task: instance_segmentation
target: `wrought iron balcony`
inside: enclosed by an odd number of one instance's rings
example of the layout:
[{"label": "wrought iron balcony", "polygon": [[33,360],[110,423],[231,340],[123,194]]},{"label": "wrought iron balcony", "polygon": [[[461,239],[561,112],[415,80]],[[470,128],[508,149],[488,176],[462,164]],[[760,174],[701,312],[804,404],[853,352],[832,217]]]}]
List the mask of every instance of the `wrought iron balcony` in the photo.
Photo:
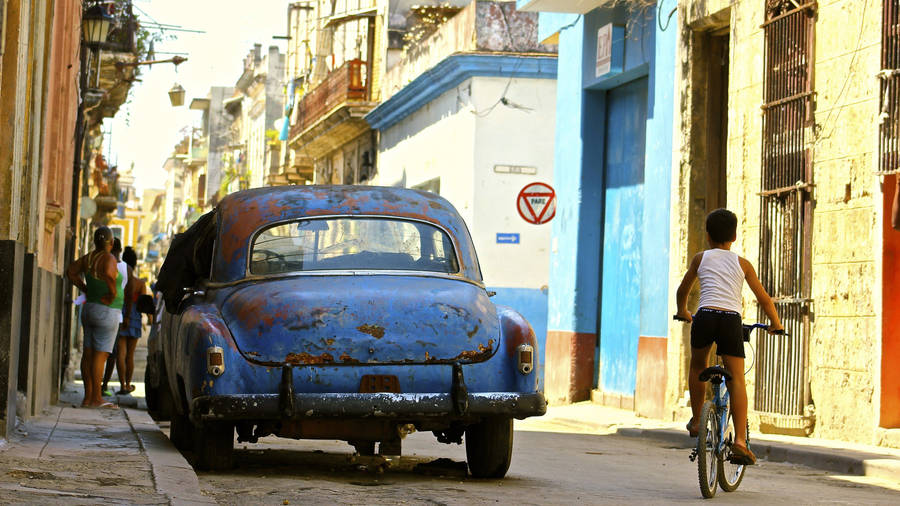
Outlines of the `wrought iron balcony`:
[{"label": "wrought iron balcony", "polygon": [[368,95],[366,69],[366,62],[357,59],[347,61],[337,69],[333,71],[321,82],[301,99],[298,105],[299,109],[297,120],[291,127],[290,136],[293,139],[315,124],[326,115],[338,107],[352,101],[364,102],[369,99]]}]

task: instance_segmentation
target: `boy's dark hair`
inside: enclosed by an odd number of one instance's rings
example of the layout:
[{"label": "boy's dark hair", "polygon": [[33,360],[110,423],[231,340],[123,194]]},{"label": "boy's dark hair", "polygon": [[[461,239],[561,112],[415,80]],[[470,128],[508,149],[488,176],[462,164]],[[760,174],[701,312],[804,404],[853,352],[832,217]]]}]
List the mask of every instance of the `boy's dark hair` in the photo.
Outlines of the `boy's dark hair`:
[{"label": "boy's dark hair", "polygon": [[136,253],[131,246],[126,246],[122,254],[122,261],[134,269],[136,266],[137,258]]},{"label": "boy's dark hair", "polygon": [[112,254],[117,255],[122,252],[122,247],[121,240],[118,238],[114,238],[113,241],[113,246],[111,252]]},{"label": "boy's dark hair", "polygon": [[736,239],[737,217],[733,212],[723,208],[719,208],[709,213],[706,220],[706,229],[711,239],[717,243],[724,243]]}]

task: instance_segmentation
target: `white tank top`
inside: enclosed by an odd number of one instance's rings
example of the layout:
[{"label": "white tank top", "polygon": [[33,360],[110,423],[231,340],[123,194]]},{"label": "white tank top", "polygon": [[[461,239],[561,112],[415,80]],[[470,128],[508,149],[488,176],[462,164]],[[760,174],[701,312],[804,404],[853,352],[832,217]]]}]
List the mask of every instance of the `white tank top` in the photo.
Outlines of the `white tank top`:
[{"label": "white tank top", "polygon": [[740,265],[738,255],[730,250],[716,249],[711,249],[703,252],[698,272],[698,277],[700,281],[700,296],[699,307],[714,307],[734,311],[740,314],[742,309],[741,298],[741,291],[745,275]]}]

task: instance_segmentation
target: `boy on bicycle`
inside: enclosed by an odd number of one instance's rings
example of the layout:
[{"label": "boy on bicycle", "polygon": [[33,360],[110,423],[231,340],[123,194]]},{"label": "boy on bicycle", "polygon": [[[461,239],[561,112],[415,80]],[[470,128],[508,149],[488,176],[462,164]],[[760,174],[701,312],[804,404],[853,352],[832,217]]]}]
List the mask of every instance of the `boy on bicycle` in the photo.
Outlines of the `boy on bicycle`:
[{"label": "boy on bicycle", "polygon": [[[726,385],[731,396],[731,408],[735,431],[735,440],[732,446],[732,454],[738,463],[753,465],[757,459],[747,446],[747,397],[744,376],[744,355],[741,312],[742,308],[741,291],[745,280],[771,322],[768,331],[773,334],[783,329],[774,304],[761,284],[753,267],[748,261],[729,250],[736,239],[737,217],[727,209],[716,209],[707,216],[706,226],[710,248],[695,255],[677,291],[677,318],[691,322],[691,356],[689,376],[689,390],[693,416],[686,427],[693,438],[699,431],[700,412],[705,399],[706,385],[698,377],[707,366],[712,343],[716,342],[717,350],[732,378]],[[688,295],[696,278],[700,279],[700,298],[698,311],[693,317],[687,308]]]}]

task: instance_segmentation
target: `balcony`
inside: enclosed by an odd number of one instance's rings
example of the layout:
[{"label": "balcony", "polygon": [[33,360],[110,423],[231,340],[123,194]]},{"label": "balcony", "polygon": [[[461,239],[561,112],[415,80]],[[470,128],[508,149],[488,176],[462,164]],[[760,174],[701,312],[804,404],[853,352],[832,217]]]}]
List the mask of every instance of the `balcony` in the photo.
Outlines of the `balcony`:
[{"label": "balcony", "polygon": [[367,63],[357,59],[348,61],[333,71],[321,82],[301,99],[298,105],[298,115],[295,123],[291,126],[289,138],[291,148],[302,151],[304,155],[314,158],[319,157],[368,130],[368,125],[363,118],[376,104],[370,101],[370,92],[368,86]]}]

